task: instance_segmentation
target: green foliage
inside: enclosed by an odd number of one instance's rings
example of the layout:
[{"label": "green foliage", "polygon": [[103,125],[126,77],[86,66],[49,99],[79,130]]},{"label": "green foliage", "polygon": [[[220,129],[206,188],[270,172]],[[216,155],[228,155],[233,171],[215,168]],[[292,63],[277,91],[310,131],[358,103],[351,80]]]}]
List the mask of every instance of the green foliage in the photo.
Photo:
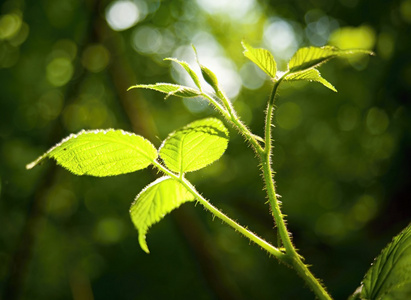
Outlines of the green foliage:
[{"label": "green foliage", "polygon": [[138,195],[132,205],[130,210],[131,218],[139,233],[139,242],[142,249],[147,253],[150,253],[146,242],[146,233],[151,226],[161,220],[165,215],[186,202],[195,200],[194,196],[179,182],[167,176],[165,176],[158,179],[143,189]]},{"label": "green foliage", "polygon": [[337,92],[337,91],[333,85],[331,84],[321,76],[320,72],[316,69],[308,69],[308,70],[300,72],[288,74],[285,78],[286,81],[297,81],[301,80],[306,81],[313,81],[318,82],[335,92]]},{"label": "green foliage", "polygon": [[[228,146],[228,131],[219,119],[211,118],[196,121],[170,134],[160,147],[159,152],[165,164],[171,171],[180,173],[180,178],[162,177],[146,187],[136,198],[130,210],[132,220],[139,232],[139,243],[145,252],[149,252],[145,239],[146,233],[149,227],[163,218],[165,214],[176,208],[185,202],[195,200],[194,196],[182,184],[183,173],[200,169],[210,164],[220,158]],[[83,131],[77,134],[72,134],[33,162],[27,165],[28,170],[32,168],[48,157],[53,158],[62,166],[77,175],[108,176],[128,173],[145,168],[153,163],[159,166],[156,160],[158,155],[155,147],[148,141],[140,136],[120,130],[96,130],[94,131]],[[174,176],[170,171],[165,168],[162,170]]]},{"label": "green foliage", "polygon": [[[199,90],[170,83],[162,83],[143,85],[136,85],[129,88],[142,88],[155,90],[166,94],[166,98],[172,95],[184,98],[203,96],[249,141],[260,161],[266,188],[273,217],[278,228],[278,235],[284,247],[280,249],[266,242],[219,211],[197,192],[193,185],[184,178],[185,173],[195,171],[205,167],[220,158],[226,150],[228,143],[228,131],[220,120],[213,118],[201,119],[171,133],[163,142],[159,150],[142,137],[121,131],[83,131],[76,135],[71,135],[26,167],[30,169],[47,157],[55,158],[57,163],[78,175],[109,176],[132,172],[152,164],[166,175],[151,183],[138,194],[130,209],[131,218],[139,233],[139,242],[142,249],[149,254],[146,238],[147,231],[154,224],[160,221],[165,215],[185,202],[197,200],[213,214],[256,243],[280,260],[291,265],[303,278],[316,295],[322,299],[332,299],[322,284],[311,273],[292,243],[277,197],[271,166],[272,142],[271,130],[275,96],[282,81],[310,81],[319,82],[331,90],[336,91],[330,83],[324,79],[316,68],[333,58],[355,54],[372,54],[365,50],[340,50],[331,46],[302,48],[296,52],[289,62],[287,71],[278,78],[276,63],[272,55],[268,50],[254,48],[243,41],[244,55],[258,66],[274,81],[273,92],[267,106],[266,117],[264,147],[257,142],[257,137],[242,123],[229,101],[220,88],[216,75],[208,68],[200,64],[201,73],[207,83],[211,85],[224,107],[212,97],[202,92],[199,77],[187,63],[173,58],[166,59],[181,65],[193,80]],[[410,225],[385,249],[365,277],[359,296],[363,299],[393,299],[410,295],[410,257],[411,229]],[[157,160],[158,154],[161,158],[161,162]]]},{"label": "green foliage", "polygon": [[173,61],[177,63],[183,67],[187,72],[190,76],[196,85],[199,89],[201,92],[201,87],[200,80],[196,73],[195,72],[187,62],[181,61],[177,59],[173,58],[166,58],[165,60]]},{"label": "green foliage", "polygon": [[243,47],[245,50],[243,54],[254,63],[267,74],[270,78],[274,79],[276,77],[277,69],[276,63],[272,55],[268,50],[259,48],[261,49],[254,48],[247,43],[248,42],[243,41],[242,43]]},{"label": "green foliage", "polygon": [[102,177],[123,174],[146,168],[157,158],[157,149],[148,141],[140,136],[120,130],[104,130],[82,131],[77,134],[73,134],[64,139],[58,144],[34,161],[26,166],[29,170],[48,157],[56,160],[58,164],[77,175],[88,175]]},{"label": "green foliage", "polygon": [[411,223],[387,245],[376,259],[371,267],[366,274],[362,283],[361,287],[354,297],[367,300],[376,299],[411,299]]},{"label": "green foliage", "polygon": [[323,47],[307,47],[299,49],[292,57],[288,65],[288,70],[284,77],[285,81],[298,81],[298,80],[319,82],[328,88],[336,92],[336,90],[333,85],[323,78],[320,73],[316,68],[330,60],[337,57],[360,54],[366,54],[371,55],[372,51],[351,49],[347,50],[341,50],[337,48],[329,46],[325,46]]},{"label": "green foliage", "polygon": [[156,84],[140,85],[136,85],[129,88],[128,90],[130,90],[136,88],[141,88],[150,89],[161,92],[167,94],[165,98],[167,99],[167,98],[171,96],[175,96],[185,98],[190,98],[198,96],[202,94],[199,91],[192,88],[180,85],[173,84],[167,83],[158,83]]},{"label": "green foliage", "polygon": [[322,47],[307,47],[299,49],[293,56],[290,61],[288,65],[289,72],[293,73],[303,71],[314,68],[318,67],[324,63],[336,57],[352,55],[359,54],[366,54],[371,56],[372,52],[367,50],[357,49],[341,50],[335,47],[327,46]]},{"label": "green foliage", "polygon": [[198,170],[217,160],[222,156],[228,145],[228,132],[224,125],[220,120],[213,118],[208,118],[191,123],[184,127],[170,134],[160,147],[159,153],[165,164],[171,171],[183,174],[183,173]]},{"label": "green foliage", "polygon": [[215,74],[208,68],[201,64],[200,65],[201,73],[204,79],[214,90],[217,95],[220,96],[221,92],[217,78]]}]

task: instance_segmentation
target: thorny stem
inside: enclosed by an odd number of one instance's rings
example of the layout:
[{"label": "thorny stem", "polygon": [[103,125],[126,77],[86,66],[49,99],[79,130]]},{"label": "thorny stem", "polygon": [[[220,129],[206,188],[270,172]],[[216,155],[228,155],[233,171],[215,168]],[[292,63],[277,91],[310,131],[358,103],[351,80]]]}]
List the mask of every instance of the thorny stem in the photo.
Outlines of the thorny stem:
[{"label": "thorny stem", "polygon": [[314,276],[302,261],[293,244],[282,213],[280,207],[275,187],[273,173],[274,173],[271,167],[272,145],[272,132],[271,132],[274,107],[274,102],[278,89],[278,88],[284,76],[277,81],[275,81],[267,107],[266,115],[265,134],[265,147],[263,155],[260,155],[260,159],[262,164],[262,169],[270,204],[275,222],[276,223],[281,240],[286,251],[286,255],[290,260],[292,265],[300,276],[302,277],[319,299],[332,299],[320,282]]},{"label": "thorny stem", "polygon": [[[230,121],[235,128],[239,130],[239,131],[245,138],[253,147],[256,152],[260,155],[263,153],[263,149],[257,140],[255,136],[247,127],[238,117],[232,105],[228,105],[228,111],[224,108],[214,99],[206,93],[203,93],[202,96],[211,102],[216,108],[224,117],[226,120]],[[225,101],[230,102],[226,98]]]},{"label": "thorny stem", "polygon": [[256,137],[238,117],[229,100],[221,92],[218,96],[223,103],[222,105],[206,93],[202,93],[202,96],[209,100],[214,106],[223,116],[227,120],[239,131],[252,146],[260,160],[262,167],[263,175],[272,212],[285,252],[283,252],[259,237],[227,216],[215,207],[199,193],[191,183],[181,175],[174,174],[157,161],[153,164],[161,171],[178,181],[186,187],[202,205],[214,215],[223,221],[277,258],[281,261],[293,267],[319,299],[330,300],[332,299],[319,280],[315,278],[306,265],[302,262],[301,258],[292,242],[281,210],[276,191],[274,180],[274,173],[271,160],[272,152],[272,121],[274,109],[274,101],[280,84],[285,77],[284,76],[275,81],[268,103],[266,112],[265,133],[264,140],[265,144],[263,148],[256,138]]},{"label": "thorny stem", "polygon": [[281,261],[287,263],[286,256],[283,252],[255,234],[246,228],[242,226],[235,221],[230,218],[214,206],[200,194],[190,182],[182,176],[177,175],[169,170],[156,160],[154,164],[159,170],[173,178],[182,184],[196,199],[199,202],[208,210],[214,215],[252,241],[261,247]]}]

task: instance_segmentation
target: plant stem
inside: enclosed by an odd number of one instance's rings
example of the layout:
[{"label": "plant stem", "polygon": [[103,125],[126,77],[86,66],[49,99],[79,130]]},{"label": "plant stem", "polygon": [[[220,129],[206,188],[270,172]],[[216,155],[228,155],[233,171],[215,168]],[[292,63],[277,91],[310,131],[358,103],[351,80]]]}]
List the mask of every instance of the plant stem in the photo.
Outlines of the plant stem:
[{"label": "plant stem", "polygon": [[261,247],[281,261],[287,263],[286,254],[281,251],[246,228],[242,226],[235,221],[230,218],[214,206],[200,194],[190,182],[182,176],[181,177],[174,173],[169,170],[160,163],[158,161],[154,161],[154,165],[161,171],[173,178],[182,184],[189,192],[193,194],[196,199],[208,210],[215,216],[217,217],[253,242]]},{"label": "plant stem", "polygon": [[319,299],[332,299],[318,280],[313,275],[305,264],[301,260],[292,242],[282,214],[276,192],[274,181],[273,173],[271,166],[272,144],[272,135],[271,131],[275,97],[283,77],[274,83],[273,89],[268,104],[266,114],[265,139],[265,147],[263,155],[259,155],[262,165],[263,176],[266,184],[267,192],[274,219],[277,226],[280,237],[284,247],[286,250],[286,254],[289,259],[291,264],[296,270],[298,274],[302,277]]},{"label": "plant stem", "polygon": [[[227,106],[229,111],[221,107],[221,105],[212,98],[212,97],[205,93],[203,93],[202,96],[210,101],[223,116],[227,120],[231,122],[234,128],[238,129],[238,130],[253,147],[256,153],[260,155],[263,153],[263,149],[256,139],[255,136],[239,118],[236,113],[232,105]],[[225,102],[229,102],[229,100],[225,98]],[[221,96],[225,97],[224,94]]]}]

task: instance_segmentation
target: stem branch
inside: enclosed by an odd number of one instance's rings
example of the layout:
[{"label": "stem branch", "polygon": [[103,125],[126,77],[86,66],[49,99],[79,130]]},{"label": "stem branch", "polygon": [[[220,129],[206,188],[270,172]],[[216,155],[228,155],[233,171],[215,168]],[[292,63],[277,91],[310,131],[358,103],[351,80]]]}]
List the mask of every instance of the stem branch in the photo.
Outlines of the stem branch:
[{"label": "stem branch", "polygon": [[242,226],[235,221],[230,218],[214,206],[200,194],[190,182],[182,176],[181,177],[175,174],[166,168],[160,163],[158,161],[154,161],[154,165],[161,171],[173,178],[182,184],[186,189],[192,193],[199,202],[209,211],[215,216],[217,217],[253,242],[261,247],[281,261],[287,262],[285,253],[284,253],[275,247],[246,228]]}]

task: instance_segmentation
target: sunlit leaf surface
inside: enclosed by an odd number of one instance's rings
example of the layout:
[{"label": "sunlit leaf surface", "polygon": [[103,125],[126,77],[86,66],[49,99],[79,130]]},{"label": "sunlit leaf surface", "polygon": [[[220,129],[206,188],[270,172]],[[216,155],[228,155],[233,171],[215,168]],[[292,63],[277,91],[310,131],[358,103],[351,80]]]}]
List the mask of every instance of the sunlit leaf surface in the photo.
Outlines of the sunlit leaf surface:
[{"label": "sunlit leaf surface", "polygon": [[272,78],[275,78],[277,70],[277,68],[276,63],[272,55],[268,50],[259,48],[254,48],[244,41],[243,40],[242,44],[245,50],[244,52],[243,52],[245,56],[253,62],[269,76]]},{"label": "sunlit leaf surface", "polygon": [[228,144],[228,132],[224,125],[220,120],[213,118],[209,118],[194,122],[170,134],[168,138],[165,140],[160,148],[159,153],[164,162],[169,169],[178,173],[183,173],[198,170],[210,164],[220,158],[226,149]]},{"label": "sunlit leaf surface", "polygon": [[128,90],[136,88],[140,88],[149,89],[161,92],[167,94],[166,99],[170,96],[176,96],[184,98],[189,98],[198,96],[201,94],[199,91],[192,88],[180,85],[167,83],[158,83],[154,84],[140,85],[131,86]]},{"label": "sunlit leaf surface", "polygon": [[335,92],[337,91],[333,85],[331,84],[321,76],[320,72],[316,69],[309,69],[306,71],[299,72],[295,73],[292,73],[286,76],[285,79],[287,81],[297,81],[301,80],[306,81],[313,81],[318,82],[322,84],[326,87],[334,91]]},{"label": "sunlit leaf surface", "polygon": [[168,60],[173,61],[177,63],[183,67],[192,79],[198,88],[201,90],[201,86],[200,81],[197,75],[188,63],[174,58],[167,58],[164,60]]},{"label": "sunlit leaf surface", "polygon": [[195,200],[194,196],[179,182],[169,177],[165,176],[158,179],[142,190],[133,203],[130,210],[132,220],[139,233],[139,242],[141,247],[145,252],[150,253],[146,242],[146,234],[149,228],[154,224],[160,221],[165,215],[186,202]]},{"label": "sunlit leaf surface", "polygon": [[28,170],[32,168],[46,158],[53,158],[60,165],[77,175],[88,175],[101,177],[106,176],[110,176],[128,173],[145,168],[151,164],[157,157],[157,153],[156,149],[149,141],[138,135],[120,130],[111,130],[104,130],[82,131],[77,134],[70,135],[33,162],[27,165]]},{"label": "sunlit leaf surface", "polygon": [[323,47],[307,47],[299,49],[294,55],[291,59],[288,66],[290,72],[297,72],[317,67],[331,59],[340,56],[344,56],[356,54],[367,54],[371,56],[372,52],[367,50],[357,49],[341,50],[337,48],[330,46],[325,46]]}]

